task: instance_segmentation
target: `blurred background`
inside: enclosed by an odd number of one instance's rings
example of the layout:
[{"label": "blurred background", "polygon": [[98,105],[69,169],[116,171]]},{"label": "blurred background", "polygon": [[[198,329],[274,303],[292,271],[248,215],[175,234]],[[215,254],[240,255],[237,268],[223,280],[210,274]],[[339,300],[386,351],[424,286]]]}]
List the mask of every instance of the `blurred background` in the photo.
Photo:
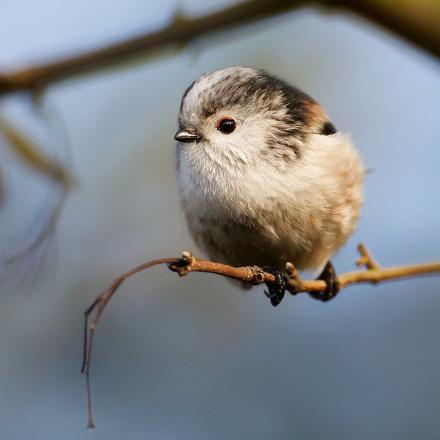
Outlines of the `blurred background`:
[{"label": "blurred background", "polygon": [[[357,243],[363,240],[383,266],[439,260],[440,212],[438,201],[440,150],[438,141],[440,85],[438,60],[364,20],[345,13],[326,14],[306,8],[248,26],[199,39],[178,52],[166,49],[147,59],[58,83],[49,87],[36,105],[24,92],[2,96],[0,114],[11,121],[53,157],[58,157],[77,180],[61,208],[54,234],[47,234],[35,249],[16,260],[6,259],[28,246],[48,224],[60,198],[59,185],[24,165],[8,148],[8,139],[0,138],[3,199],[0,215],[0,247],[5,268],[0,287],[0,439],[328,439],[434,439],[440,437],[440,347],[440,278],[422,278],[376,286],[352,286],[327,305],[305,296],[289,297],[276,309],[271,307],[260,286],[245,294],[220,277],[196,273],[181,280],[162,266],[136,276],[123,286],[105,313],[96,336],[92,376],[96,429],[87,432],[84,379],[80,373],[83,310],[118,273],[151,258],[179,255],[186,248],[200,255],[188,234],[176,195],[173,137],[181,94],[194,79],[207,71],[238,64],[264,68],[311,94],[325,107],[338,128],[351,134],[371,172],[366,179],[366,201],[358,230],[334,261],[337,271],[353,270]],[[0,71],[72,54],[166,25],[178,9],[191,16],[226,7],[231,1],[192,1],[90,0],[86,2],[3,0],[0,6]]]}]

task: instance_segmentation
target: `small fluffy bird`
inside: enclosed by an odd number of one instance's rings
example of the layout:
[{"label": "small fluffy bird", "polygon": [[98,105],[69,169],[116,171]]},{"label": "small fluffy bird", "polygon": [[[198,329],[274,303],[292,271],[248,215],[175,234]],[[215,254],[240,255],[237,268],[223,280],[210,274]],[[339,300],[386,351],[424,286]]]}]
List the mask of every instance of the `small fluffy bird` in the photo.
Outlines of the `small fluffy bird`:
[{"label": "small fluffy bird", "polygon": [[286,262],[291,262],[300,270],[316,270],[327,283],[327,291],[315,297],[325,301],[337,294],[336,276],[329,259],[346,241],[355,229],[363,200],[364,168],[358,152],[347,135],[337,131],[320,105],[308,95],[263,70],[238,66],[219,70],[204,75],[188,87],[182,98],[178,120],[179,128],[175,136],[177,142],[177,172],[179,196],[192,235],[195,241],[213,260],[236,266],[257,265],[275,274],[276,282],[269,285],[267,295],[275,307],[284,297],[286,278],[284,270]]}]

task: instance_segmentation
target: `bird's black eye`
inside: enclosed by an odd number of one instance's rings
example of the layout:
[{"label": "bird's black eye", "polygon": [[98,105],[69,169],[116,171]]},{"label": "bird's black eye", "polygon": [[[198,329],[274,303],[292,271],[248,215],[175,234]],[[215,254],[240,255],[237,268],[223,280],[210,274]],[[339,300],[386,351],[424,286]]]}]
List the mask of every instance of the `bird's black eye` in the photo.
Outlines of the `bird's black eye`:
[{"label": "bird's black eye", "polygon": [[217,124],[217,129],[224,134],[228,134],[232,133],[235,129],[236,128],[236,124],[234,120],[230,118],[222,118]]}]

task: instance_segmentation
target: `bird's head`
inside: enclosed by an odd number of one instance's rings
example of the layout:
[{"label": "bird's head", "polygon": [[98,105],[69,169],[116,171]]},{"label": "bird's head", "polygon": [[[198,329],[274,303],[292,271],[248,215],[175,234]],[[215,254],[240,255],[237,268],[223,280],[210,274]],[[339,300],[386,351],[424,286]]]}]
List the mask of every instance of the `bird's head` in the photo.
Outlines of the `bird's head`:
[{"label": "bird's head", "polygon": [[312,98],[286,83],[262,70],[238,66],[219,70],[204,75],[188,87],[182,98],[179,116],[179,129],[175,136],[179,149],[185,150],[188,155],[206,154],[209,158],[221,165],[245,166],[260,161],[265,161],[278,166],[281,161],[286,164],[294,164],[301,156],[302,151],[306,146],[309,135],[314,133],[329,134],[333,133],[334,129],[322,109]]}]

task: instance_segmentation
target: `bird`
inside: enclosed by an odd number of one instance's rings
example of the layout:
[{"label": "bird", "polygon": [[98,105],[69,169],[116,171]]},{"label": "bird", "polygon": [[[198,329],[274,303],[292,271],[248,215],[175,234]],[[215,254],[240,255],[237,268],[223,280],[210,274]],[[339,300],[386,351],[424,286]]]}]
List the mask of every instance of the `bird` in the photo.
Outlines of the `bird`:
[{"label": "bird", "polygon": [[286,262],[291,262],[299,271],[314,270],[327,284],[326,292],[310,294],[315,298],[327,302],[338,293],[337,279],[330,258],[340,249],[355,230],[363,202],[363,185],[365,169],[359,152],[348,135],[337,130],[322,107],[309,95],[264,70],[251,67],[233,66],[204,74],[187,88],[182,97],[178,117],[178,130],[175,135],[178,196],[191,234],[197,246],[213,260],[235,266],[256,265],[274,274],[276,283],[268,283],[266,294],[275,307],[283,300],[288,278],[285,270]]}]

